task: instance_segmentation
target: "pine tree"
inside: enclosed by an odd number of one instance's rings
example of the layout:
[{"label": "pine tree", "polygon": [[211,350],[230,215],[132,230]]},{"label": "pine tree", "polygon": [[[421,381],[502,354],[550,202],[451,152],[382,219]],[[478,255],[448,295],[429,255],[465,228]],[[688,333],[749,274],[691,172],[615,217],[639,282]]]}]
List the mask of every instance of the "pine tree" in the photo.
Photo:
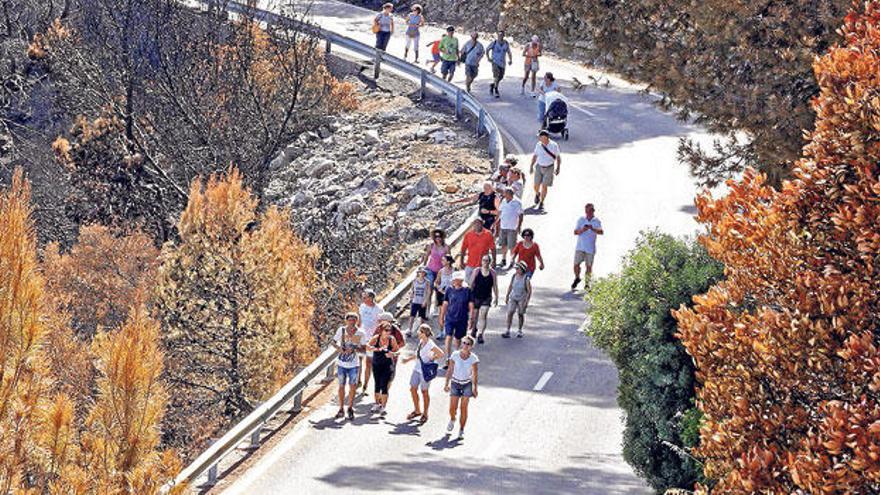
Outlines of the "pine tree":
[{"label": "pine tree", "polygon": [[188,205],[179,222],[180,242],[163,248],[156,310],[165,328],[164,341],[168,354],[168,374],[172,388],[172,419],[167,424],[170,443],[196,447],[216,426],[251,410],[255,403],[273,392],[284,377],[314,354],[316,345],[310,330],[314,303],[312,296],[317,280],[314,269],[317,252],[297,239],[289,226],[286,212],[272,207],[259,216],[256,212],[257,201],[243,185],[240,174],[234,169],[224,176],[212,176],[205,185],[197,179],[191,187]]},{"label": "pine tree", "polygon": [[709,229],[703,241],[710,253],[725,264],[726,279],[695,299],[695,308],[676,312],[681,338],[696,364],[698,406],[704,414],[699,453],[705,460],[705,475],[717,482],[713,493],[880,493],[880,323],[880,223],[880,186],[880,146],[876,137],[880,124],[880,1],[869,1],[862,12],[847,14],[841,33],[847,44],[833,48],[814,64],[820,92],[813,105],[818,117],[815,128],[790,181],[779,191],[768,187],[763,176],[750,170],[741,182],[731,183],[729,195],[716,200],[707,195],[698,198],[699,218]]}]

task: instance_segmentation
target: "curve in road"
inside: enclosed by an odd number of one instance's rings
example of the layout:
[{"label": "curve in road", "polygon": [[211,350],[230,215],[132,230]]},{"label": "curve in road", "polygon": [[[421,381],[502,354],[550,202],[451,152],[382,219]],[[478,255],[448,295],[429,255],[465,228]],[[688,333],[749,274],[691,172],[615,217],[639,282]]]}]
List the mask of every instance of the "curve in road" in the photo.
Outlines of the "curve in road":
[{"label": "curve in road", "polygon": [[[571,141],[560,142],[563,152],[562,172],[547,198],[545,215],[528,212],[523,226],[534,229],[548,267],[535,275],[524,339],[500,339],[505,313],[503,305],[491,310],[486,344],[475,348],[480,358],[480,397],[472,401],[467,438],[459,443],[445,433],[448,401],[440,382],[432,385],[431,421],[421,427],[404,420],[411,407],[407,386],[412,364],[398,368],[386,420],[368,414],[368,401],[359,401],[354,422],[333,420],[337,405],[325,404],[296,427],[225,492],[231,494],[396,492],[463,493],[556,493],[627,494],[651,492],[621,458],[622,412],[616,405],[617,374],[613,364],[580,332],[586,309],[582,294],[569,291],[575,237],[572,232],[586,202],[594,203],[606,233],[599,240],[594,270],[599,277],[615,270],[641,230],[656,228],[672,234],[692,234],[696,226],[693,216],[694,182],[676,161],[675,149],[680,136],[708,140],[707,134],[657,110],[651,99],[624,82],[615,80],[610,87],[566,92],[573,106],[569,121]],[[530,152],[538,126],[534,99],[518,94],[522,69],[516,62],[502,85],[502,99],[490,98],[488,91],[490,68],[485,62],[473,89],[506,133],[514,148]],[[373,13],[348,4],[319,0],[310,4],[311,17],[323,27],[372,44],[370,24]],[[586,68],[545,56],[542,70],[552,70],[566,87],[572,76],[586,81]],[[404,41],[402,35],[394,35],[388,51],[402,55]],[[421,44],[439,37],[440,29],[426,27]],[[506,293],[509,276],[499,277],[501,293]],[[523,204],[531,204],[530,183]],[[527,169],[530,154],[519,157]],[[463,74],[458,74],[453,82],[463,83]]]}]

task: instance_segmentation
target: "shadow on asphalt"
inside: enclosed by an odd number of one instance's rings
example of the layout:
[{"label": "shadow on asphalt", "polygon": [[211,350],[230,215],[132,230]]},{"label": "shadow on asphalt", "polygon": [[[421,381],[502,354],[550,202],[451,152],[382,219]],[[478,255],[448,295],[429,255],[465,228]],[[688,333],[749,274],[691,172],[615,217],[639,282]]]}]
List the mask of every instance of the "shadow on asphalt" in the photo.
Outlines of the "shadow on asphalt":
[{"label": "shadow on asphalt", "polygon": [[387,433],[393,435],[416,436],[421,436],[420,427],[419,429],[420,424],[415,420],[398,423],[394,423],[386,422],[386,424],[392,425],[393,429]]},{"label": "shadow on asphalt", "polygon": [[426,446],[430,447],[433,451],[441,451],[454,448],[462,445],[463,441],[458,439],[459,438],[452,439],[450,434],[448,433],[441,438],[437,440],[430,442],[426,443]]},{"label": "shadow on asphalt", "polygon": [[365,466],[349,466],[341,467],[318,479],[336,488],[347,488],[353,491],[373,491],[380,487],[382,491],[413,490],[413,476],[417,478],[418,488],[428,494],[433,490],[444,490],[470,494],[527,493],[637,494],[650,493],[638,478],[631,474],[620,472],[614,463],[623,463],[619,456],[591,457],[595,467],[584,467],[553,470],[552,466],[537,465],[530,459],[520,459],[515,466],[497,466],[494,460],[482,461],[471,459],[461,459],[444,469],[437,469],[437,462],[449,462],[428,454],[413,457],[404,462],[387,462]]}]

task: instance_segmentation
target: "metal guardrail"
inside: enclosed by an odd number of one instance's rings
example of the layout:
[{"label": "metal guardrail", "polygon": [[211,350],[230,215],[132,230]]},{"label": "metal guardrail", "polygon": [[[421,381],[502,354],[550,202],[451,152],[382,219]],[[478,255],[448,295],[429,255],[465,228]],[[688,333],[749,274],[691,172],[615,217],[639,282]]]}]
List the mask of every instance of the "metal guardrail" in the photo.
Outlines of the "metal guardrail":
[{"label": "metal guardrail", "polygon": [[[374,76],[378,78],[381,66],[385,65],[395,71],[420,80],[422,98],[429,86],[435,88],[455,105],[456,118],[461,118],[463,111],[468,111],[477,118],[476,135],[488,134],[489,152],[496,170],[504,155],[503,140],[497,125],[482,105],[469,93],[429,72],[392,55],[355,40],[277,13],[251,7],[234,1],[212,0],[194,0],[204,6],[225,9],[228,13],[251,16],[255,19],[273,25],[290,26],[313,33],[326,41],[325,49],[329,54],[333,44],[363,56],[371,57],[375,66]],[[191,484],[207,472],[207,485],[215,484],[217,477],[218,463],[249,437],[251,447],[258,447],[263,426],[288,403],[293,400],[293,412],[301,411],[303,393],[310,383],[320,376],[331,380],[335,369],[336,350],[331,346],[270,398],[258,407],[213,443],[175,477],[174,485]],[[398,313],[398,303],[406,294],[417,273],[414,269],[405,279],[391,290],[379,303],[385,309]],[[476,214],[474,212],[448,239],[450,245],[455,245],[463,238]]]}]

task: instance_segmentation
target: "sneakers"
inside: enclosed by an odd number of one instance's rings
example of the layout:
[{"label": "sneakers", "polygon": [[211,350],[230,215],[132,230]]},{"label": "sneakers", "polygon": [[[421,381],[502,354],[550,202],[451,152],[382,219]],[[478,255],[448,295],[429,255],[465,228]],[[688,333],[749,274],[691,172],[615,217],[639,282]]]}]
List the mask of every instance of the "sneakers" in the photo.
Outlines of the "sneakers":
[{"label": "sneakers", "polygon": [[539,201],[537,209],[543,211],[544,209],[544,203],[543,201]]},{"label": "sneakers", "polygon": [[521,338],[523,337],[523,333],[522,330],[519,330],[516,335],[517,338]]},{"label": "sneakers", "polygon": [[509,330],[501,334],[501,337],[504,338],[510,338],[510,332]]},{"label": "sneakers", "polygon": [[540,197],[537,193],[534,198],[534,205],[537,206],[540,202]]},{"label": "sneakers", "polygon": [[581,278],[580,277],[576,277],[571,285],[571,290],[576,290],[579,283],[581,282]]},{"label": "sneakers", "polygon": [[459,440],[463,440],[464,438],[464,429],[460,429],[457,439]]},{"label": "sneakers", "polygon": [[387,415],[386,410],[384,406],[381,406],[379,410],[379,416],[384,418]]},{"label": "sneakers", "polygon": [[342,419],[344,416],[345,415],[344,410],[343,408],[340,408],[335,416],[336,419]]},{"label": "sneakers", "polygon": [[380,411],[382,407],[380,404],[376,403],[371,407],[370,411],[374,413]]},{"label": "sneakers", "polygon": [[494,83],[490,83],[489,88],[490,95],[494,95],[495,93],[495,85]]},{"label": "sneakers", "polygon": [[482,334],[479,334],[477,338],[477,343],[480,344],[484,344],[484,339]]},{"label": "sneakers", "polygon": [[353,420],[354,418],[354,412],[352,408],[349,408],[348,411],[348,418],[349,420]]},{"label": "sneakers", "polygon": [[454,428],[455,424],[455,419],[452,419],[448,422],[447,427],[447,432],[452,432]]}]

